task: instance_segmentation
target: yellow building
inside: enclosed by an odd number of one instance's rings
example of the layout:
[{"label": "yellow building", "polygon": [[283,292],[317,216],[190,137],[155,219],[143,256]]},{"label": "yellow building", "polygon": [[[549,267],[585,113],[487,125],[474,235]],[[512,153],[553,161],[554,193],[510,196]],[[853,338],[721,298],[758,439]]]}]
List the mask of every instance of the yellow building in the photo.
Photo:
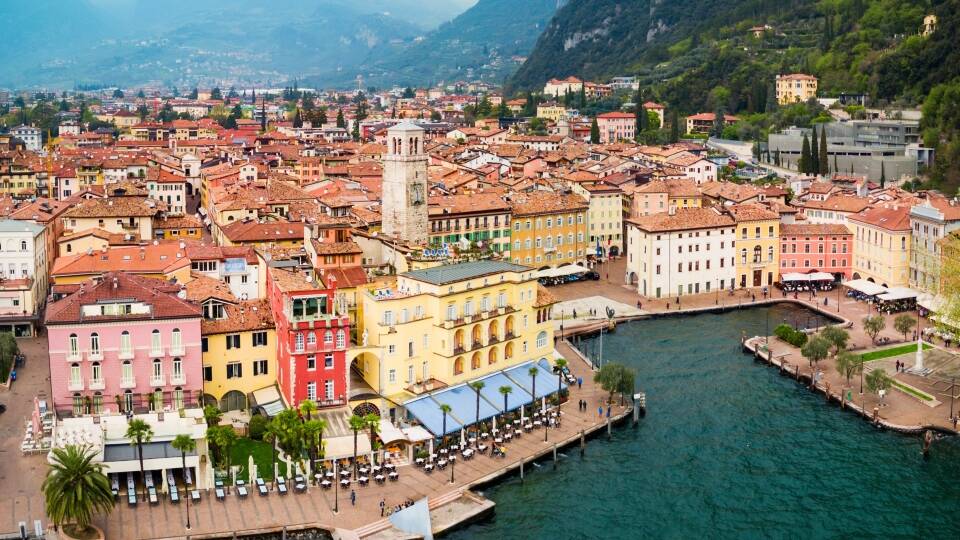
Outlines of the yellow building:
[{"label": "yellow building", "polygon": [[364,354],[358,359],[356,368],[375,392],[397,403],[428,391],[458,384],[528,361],[554,358],[553,327],[550,311],[555,299],[536,281],[534,269],[501,261],[484,260],[436,267],[408,272],[398,276],[396,286],[388,289],[372,287],[361,293],[358,314],[359,342],[379,350],[379,356]]},{"label": "yellow building", "polygon": [[122,197],[84,199],[62,214],[62,219],[65,234],[79,233],[91,229],[101,229],[110,233],[122,235],[130,235],[135,239],[149,241],[154,239],[152,224],[152,220],[160,211],[157,201],[143,197]]},{"label": "yellow building", "polygon": [[564,106],[553,103],[547,103],[538,105],[536,115],[537,117],[554,122],[558,122],[562,118],[566,116],[566,109]]},{"label": "yellow building", "polygon": [[780,225],[779,214],[759,204],[744,204],[728,207],[729,212],[736,222],[735,256],[736,262],[737,283],[740,288],[751,287],[772,286],[779,274],[779,245]]},{"label": "yellow building", "polygon": [[854,243],[853,278],[869,280],[886,287],[909,286],[909,273],[911,243],[910,207],[906,206],[877,207],[868,209],[848,217],[849,227],[854,231]]},{"label": "yellow building", "polygon": [[589,210],[589,203],[581,195],[536,191],[531,193],[518,193],[510,195],[509,199],[513,207],[513,217],[512,246],[510,256],[515,264],[522,264],[537,267],[553,267],[585,261],[587,253],[595,253],[589,243],[587,224],[587,214]]},{"label": "yellow building", "polygon": [[[201,323],[204,403],[215,403],[224,411],[248,409],[251,405],[249,395],[255,391],[275,384],[277,373],[276,355],[277,343],[273,317],[267,300],[233,302],[221,291],[203,294],[208,297],[202,303],[204,318]],[[229,288],[224,283],[225,292],[229,295]],[[200,280],[196,280],[187,286],[189,290],[193,284]],[[198,293],[191,291],[193,297]]]},{"label": "yellow building", "polygon": [[589,201],[588,224],[589,229],[588,244],[593,249],[590,253],[595,253],[598,245],[604,256],[619,256],[623,250],[623,191],[619,186],[602,181],[592,183],[579,183],[573,185],[573,192],[582,195]]},{"label": "yellow building", "polygon": [[811,98],[816,98],[817,93],[818,81],[816,77],[810,75],[795,73],[797,74],[777,75],[776,80],[776,94],[778,103],[784,104],[804,102]]}]

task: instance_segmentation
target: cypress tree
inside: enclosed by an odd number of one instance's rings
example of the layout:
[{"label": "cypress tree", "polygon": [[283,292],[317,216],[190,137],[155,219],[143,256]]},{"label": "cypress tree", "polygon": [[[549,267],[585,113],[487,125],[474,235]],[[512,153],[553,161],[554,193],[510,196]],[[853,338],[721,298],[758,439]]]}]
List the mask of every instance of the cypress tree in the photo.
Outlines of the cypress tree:
[{"label": "cypress tree", "polygon": [[781,167],[781,154],[779,148],[775,151],[774,160],[774,162],[777,167]]},{"label": "cypress tree", "polygon": [[767,90],[766,97],[766,101],[764,109],[764,113],[771,114],[777,110],[778,104],[776,97],[776,89],[774,84]]},{"label": "cypress tree", "polygon": [[884,189],[886,180],[885,173],[885,162],[882,161],[881,164],[880,189]]},{"label": "cypress tree", "polygon": [[834,158],[833,171],[835,172],[839,172],[839,169],[837,160],[837,156],[835,153]]},{"label": "cypress tree", "polygon": [[819,152],[818,135],[815,125],[812,130],[812,140],[810,146],[811,153],[809,162],[812,174],[816,175],[820,175],[818,152]]},{"label": "cypress tree", "polygon": [[680,134],[679,117],[678,113],[676,109],[671,109],[671,115],[670,119],[671,123],[670,142],[674,143],[678,142]]},{"label": "cypress tree", "polygon": [[585,88],[582,84],[580,89],[579,96],[579,102],[578,106],[580,110],[586,107],[587,102],[586,97]]},{"label": "cypress tree", "polygon": [[600,140],[600,133],[598,123],[595,117],[592,121],[590,132],[590,144],[599,144]]},{"label": "cypress tree", "polygon": [[810,142],[806,134],[803,135],[802,148],[798,164],[798,171],[802,174],[806,174],[810,172]]},{"label": "cypress tree", "polygon": [[829,166],[827,144],[827,139],[824,126],[821,130],[819,150],[819,166],[820,174],[827,175],[830,173]]},{"label": "cypress tree", "polygon": [[303,127],[303,121],[301,113],[299,108],[295,110],[295,114],[293,120],[293,128],[299,128]]},{"label": "cypress tree", "polygon": [[648,118],[644,106],[643,108],[642,93],[638,88],[635,98],[636,131],[635,138],[639,141],[642,133],[648,130],[649,126]]},{"label": "cypress tree", "polygon": [[336,126],[340,128],[345,128],[346,124],[342,109],[339,109],[338,112],[336,119]]}]

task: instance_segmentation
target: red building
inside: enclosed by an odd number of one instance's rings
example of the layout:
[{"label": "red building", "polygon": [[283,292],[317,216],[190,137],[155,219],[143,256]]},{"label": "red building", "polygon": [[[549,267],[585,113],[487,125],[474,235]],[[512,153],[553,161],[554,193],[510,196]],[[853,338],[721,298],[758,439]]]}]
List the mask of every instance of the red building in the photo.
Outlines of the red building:
[{"label": "red building", "polygon": [[326,285],[309,269],[268,267],[267,292],[275,320],[278,345],[277,358],[277,378],[281,393],[289,406],[296,406],[305,399],[311,399],[320,407],[333,407],[346,405],[348,371],[346,364],[346,352],[349,345],[350,325],[348,313],[336,305],[336,279],[331,277]]},{"label": "red building", "polygon": [[845,225],[837,224],[782,224],[780,233],[781,253],[781,275],[787,273],[800,273],[825,272],[833,274],[837,278],[850,279],[853,259],[853,234]]}]

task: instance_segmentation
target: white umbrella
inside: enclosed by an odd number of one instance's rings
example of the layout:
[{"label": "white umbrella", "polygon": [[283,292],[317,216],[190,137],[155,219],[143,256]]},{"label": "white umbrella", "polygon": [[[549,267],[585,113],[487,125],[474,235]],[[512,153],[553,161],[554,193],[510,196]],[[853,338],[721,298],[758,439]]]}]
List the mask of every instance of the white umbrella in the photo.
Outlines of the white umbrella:
[{"label": "white umbrella", "polygon": [[465,429],[461,429],[461,445],[465,446],[466,444],[466,440]]},{"label": "white umbrella", "polygon": [[429,441],[429,454],[431,457],[434,453],[434,440],[432,437]]},{"label": "white umbrella", "polygon": [[544,395],[541,399],[541,413],[544,413],[546,410],[546,400]]},{"label": "white umbrella", "polygon": [[496,432],[497,428],[496,417],[494,416],[492,420],[492,431],[495,432]]}]

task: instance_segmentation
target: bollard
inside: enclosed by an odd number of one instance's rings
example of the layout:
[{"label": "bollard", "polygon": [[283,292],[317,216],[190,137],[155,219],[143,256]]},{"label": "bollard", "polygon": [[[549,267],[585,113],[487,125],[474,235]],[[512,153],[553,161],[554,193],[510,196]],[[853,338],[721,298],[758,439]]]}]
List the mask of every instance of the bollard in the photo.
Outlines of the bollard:
[{"label": "bollard", "polygon": [[634,401],[633,406],[633,424],[636,428],[639,422],[639,403],[636,401]]},{"label": "bollard", "polygon": [[580,435],[580,453],[581,457],[583,457],[585,453],[585,434],[584,430],[581,430]]},{"label": "bollard", "polygon": [[825,390],[824,390],[827,402],[831,401],[830,400],[830,383],[826,381],[825,386]]},{"label": "bollard", "polygon": [[554,443],[553,448],[553,461],[554,469],[558,468],[557,467],[557,447],[556,443]]},{"label": "bollard", "polygon": [[520,464],[520,476],[521,482],[523,481],[524,477],[524,464],[523,459],[521,459]]},{"label": "bollard", "polygon": [[612,439],[612,425],[610,417],[607,417],[607,429],[608,439]]}]

